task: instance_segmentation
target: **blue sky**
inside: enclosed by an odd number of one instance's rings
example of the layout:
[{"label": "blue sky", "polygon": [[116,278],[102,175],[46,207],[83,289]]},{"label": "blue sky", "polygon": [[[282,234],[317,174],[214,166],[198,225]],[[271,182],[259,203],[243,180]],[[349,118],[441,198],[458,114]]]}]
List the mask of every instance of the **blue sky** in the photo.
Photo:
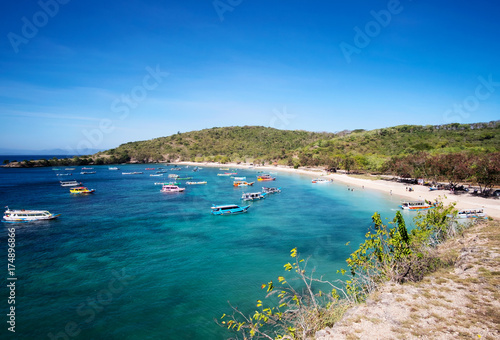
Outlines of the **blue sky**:
[{"label": "blue sky", "polygon": [[60,148],[84,154],[87,148],[108,149],[129,141],[143,140],[216,126],[259,125],[288,129],[335,132],[347,129],[372,129],[403,124],[434,124],[482,122],[500,119],[500,45],[498,41],[500,5],[490,1],[425,1],[421,0],[359,1],[274,1],[226,0],[144,1],[20,0],[4,5],[0,17],[0,148],[19,149],[43,149]]}]

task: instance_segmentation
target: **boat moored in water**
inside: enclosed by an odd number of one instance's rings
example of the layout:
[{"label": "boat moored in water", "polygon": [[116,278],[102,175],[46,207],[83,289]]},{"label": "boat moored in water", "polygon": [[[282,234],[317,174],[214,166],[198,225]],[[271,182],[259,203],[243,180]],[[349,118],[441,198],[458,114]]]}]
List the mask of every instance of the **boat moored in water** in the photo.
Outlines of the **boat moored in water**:
[{"label": "boat moored in water", "polygon": [[262,192],[267,193],[265,194],[280,193],[281,191],[281,187],[262,187]]},{"label": "boat moored in water", "polygon": [[182,192],[186,189],[185,188],[181,188],[176,185],[163,185],[161,191],[162,192]]},{"label": "boat moored in water", "polygon": [[70,189],[70,193],[73,194],[91,194],[95,192],[95,189],[89,189],[86,187],[80,186],[82,187],[75,187]]},{"label": "boat moored in water", "polygon": [[241,199],[245,201],[251,201],[258,200],[266,198],[267,194],[268,193],[257,192],[253,192],[255,193],[243,193]]},{"label": "boat moored in water", "polygon": [[332,180],[322,179],[314,179],[313,178],[312,183],[319,184],[324,184],[332,182]]},{"label": "boat moored in water", "polygon": [[257,176],[257,180],[260,181],[272,181],[276,180],[276,177],[272,177],[272,176],[268,174],[265,174]]},{"label": "boat moored in water", "polygon": [[80,186],[82,185],[82,183],[75,180],[71,180],[67,181],[60,181],[60,185],[63,187]]},{"label": "boat moored in water", "polygon": [[229,205],[213,205],[211,208],[211,214],[216,215],[231,215],[243,213],[246,213],[249,208],[249,205],[241,207],[235,204],[231,204]]},{"label": "boat moored in water", "polygon": [[435,206],[436,205],[431,202],[427,201],[405,201],[401,203],[400,207],[404,210],[422,210],[434,208]]},{"label": "boat moored in water", "polygon": [[4,222],[29,222],[46,220],[50,220],[58,218],[61,214],[53,214],[48,211],[44,210],[27,210],[23,209],[19,210],[10,210],[7,206],[3,218]]},{"label": "boat moored in water", "polygon": [[233,184],[233,186],[237,187],[252,186],[253,186],[254,182],[238,181],[234,181]]},{"label": "boat moored in water", "polygon": [[190,185],[200,185],[207,184],[207,181],[188,181],[186,182],[185,183],[185,184]]},{"label": "boat moored in water", "polygon": [[483,209],[463,209],[457,212],[457,218],[463,219],[466,218],[487,218],[486,214],[485,214]]}]

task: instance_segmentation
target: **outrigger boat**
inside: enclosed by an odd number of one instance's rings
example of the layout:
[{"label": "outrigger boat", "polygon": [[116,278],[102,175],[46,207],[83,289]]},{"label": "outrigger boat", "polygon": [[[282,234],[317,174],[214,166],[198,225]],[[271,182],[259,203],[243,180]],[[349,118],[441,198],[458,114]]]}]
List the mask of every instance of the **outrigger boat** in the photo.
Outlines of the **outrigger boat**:
[{"label": "outrigger boat", "polygon": [[281,191],[281,187],[262,187],[262,191],[267,194],[278,193],[282,192]]},{"label": "outrigger boat", "polygon": [[29,222],[45,220],[50,220],[58,218],[61,214],[53,214],[48,211],[44,210],[27,210],[23,209],[19,210],[10,210],[7,206],[3,218],[4,222]]},{"label": "outrigger boat", "polygon": [[234,181],[233,184],[233,186],[237,187],[252,186],[256,182],[249,182],[251,183],[244,181]]},{"label": "outrigger boat", "polygon": [[82,187],[84,186],[80,187],[71,188],[70,191],[71,194],[91,194],[95,192],[95,189],[89,189],[86,187]]},{"label": "outrigger boat", "polygon": [[464,209],[457,212],[457,218],[463,219],[464,218],[487,218],[486,214],[485,214],[483,209]]},{"label": "outrigger boat", "polygon": [[236,181],[246,181],[246,177],[234,177],[232,178]]},{"label": "outrigger boat", "polygon": [[82,185],[82,183],[75,180],[72,180],[68,181],[60,181],[60,185],[63,187],[80,186]]},{"label": "outrigger boat", "polygon": [[181,183],[177,182],[155,182],[154,185],[178,185]]},{"label": "outrigger boat", "polygon": [[134,175],[143,174],[143,172],[122,172],[122,175]]},{"label": "outrigger boat", "polygon": [[233,205],[213,205],[211,208],[211,214],[216,215],[232,215],[242,213],[246,213],[249,208],[249,205],[241,207],[235,204],[231,204]]},{"label": "outrigger boat", "polygon": [[95,171],[84,171],[80,172],[80,174],[94,174],[97,172]]},{"label": "outrigger boat", "polygon": [[207,184],[207,181],[196,181],[198,182],[192,181],[189,181],[185,182],[185,184],[190,185],[198,185]]},{"label": "outrigger boat", "polygon": [[243,193],[241,199],[245,201],[251,201],[258,200],[266,198],[267,194],[268,193],[256,192],[254,193]]},{"label": "outrigger boat", "polygon": [[332,182],[334,180],[320,179],[314,179],[313,178],[312,183],[320,184],[324,184]]},{"label": "outrigger boat", "polygon": [[435,204],[431,202],[427,201],[405,201],[399,206],[404,210],[423,210],[428,209],[435,208]]},{"label": "outrigger boat", "polygon": [[276,180],[276,177],[271,177],[273,176],[266,174],[261,175],[257,176],[257,180],[260,181],[272,181]]}]

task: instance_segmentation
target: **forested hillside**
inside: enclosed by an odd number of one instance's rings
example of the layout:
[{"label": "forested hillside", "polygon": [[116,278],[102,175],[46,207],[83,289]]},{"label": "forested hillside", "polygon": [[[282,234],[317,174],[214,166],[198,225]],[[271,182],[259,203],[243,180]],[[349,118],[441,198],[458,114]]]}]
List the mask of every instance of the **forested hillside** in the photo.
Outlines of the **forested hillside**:
[{"label": "forested hillside", "polygon": [[185,160],[183,161],[220,161],[224,162],[252,160],[257,159],[269,161],[282,158],[294,151],[322,139],[328,140],[336,136],[332,133],[318,133],[314,132],[281,130],[266,127],[252,126],[234,127],[214,128],[184,133],[179,133],[171,136],[158,138],[146,141],[132,142],[121,145],[117,148],[100,153],[95,156],[109,155],[118,160],[129,159],[140,162]]},{"label": "forested hillside", "polygon": [[341,169],[349,171],[367,171],[373,173],[389,173],[405,177],[423,177],[435,180],[445,180],[451,183],[471,179],[487,188],[500,183],[500,121],[486,123],[464,124],[453,124],[434,126],[424,126],[406,125],[367,131],[363,130],[345,131],[336,133],[281,130],[262,126],[220,127],[177,134],[145,141],[130,142],[115,148],[89,156],[76,157],[60,160],[54,159],[35,162],[25,161],[9,166],[41,166],[103,164],[189,161],[204,162],[239,162],[259,164],[276,164],[296,167],[303,166],[321,166],[332,170]]},{"label": "forested hillside", "polygon": [[252,126],[214,128],[177,134],[145,141],[127,143],[116,148],[94,155],[94,159],[107,163],[125,162],[186,161],[246,162],[265,163],[275,163],[293,166],[325,166],[333,168],[341,167],[353,170],[384,171],[392,158],[424,153],[430,155],[466,152],[478,155],[500,151],[500,121],[487,123],[465,124],[453,124],[434,126],[422,126],[406,125],[368,131],[358,130],[335,133],[280,130],[266,127]]}]

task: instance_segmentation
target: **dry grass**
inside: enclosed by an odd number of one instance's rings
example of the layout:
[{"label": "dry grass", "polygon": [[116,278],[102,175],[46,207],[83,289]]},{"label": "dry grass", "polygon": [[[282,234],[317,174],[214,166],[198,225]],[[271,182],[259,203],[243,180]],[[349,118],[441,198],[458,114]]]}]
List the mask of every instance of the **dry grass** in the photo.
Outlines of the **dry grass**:
[{"label": "dry grass", "polygon": [[331,337],[316,337],[321,340],[340,339],[475,339],[500,339],[500,222],[490,221],[472,227],[459,237],[444,244],[438,251],[441,261],[448,265],[427,276],[420,282],[397,285],[391,283],[380,288],[376,295],[372,296],[368,305],[359,307],[348,319],[343,319],[331,329]]}]

